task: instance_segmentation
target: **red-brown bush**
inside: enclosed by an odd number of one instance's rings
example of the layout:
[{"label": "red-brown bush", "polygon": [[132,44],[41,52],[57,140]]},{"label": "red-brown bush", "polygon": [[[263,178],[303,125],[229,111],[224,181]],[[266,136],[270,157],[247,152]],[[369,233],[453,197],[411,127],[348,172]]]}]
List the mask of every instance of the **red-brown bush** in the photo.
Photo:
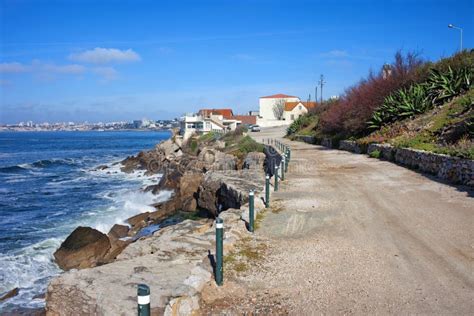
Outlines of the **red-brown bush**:
[{"label": "red-brown bush", "polygon": [[408,53],[404,55],[400,52],[396,52],[394,61],[391,65],[391,74],[384,79],[382,70],[377,75],[371,72],[366,79],[361,80],[358,84],[346,90],[344,94],[339,100],[325,111],[321,116],[321,123],[320,127],[324,134],[345,136],[360,136],[366,134],[366,123],[370,118],[375,109],[380,106],[388,95],[397,90],[413,83],[423,81],[427,75],[427,69],[423,60],[419,58],[416,53]]}]

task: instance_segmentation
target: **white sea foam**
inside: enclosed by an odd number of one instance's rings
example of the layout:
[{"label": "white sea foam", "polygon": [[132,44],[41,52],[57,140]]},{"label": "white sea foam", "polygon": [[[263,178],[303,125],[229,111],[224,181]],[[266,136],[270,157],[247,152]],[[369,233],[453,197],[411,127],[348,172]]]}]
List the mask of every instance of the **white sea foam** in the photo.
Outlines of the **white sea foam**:
[{"label": "white sea foam", "polygon": [[[50,238],[11,253],[0,254],[0,293],[19,287],[21,291],[19,295],[0,304],[0,310],[7,304],[13,304],[25,307],[38,307],[44,305],[44,299],[32,299],[39,293],[44,293],[51,277],[62,272],[53,261],[53,254],[70,232],[78,226],[91,226],[106,234],[114,224],[124,224],[128,218],[139,213],[154,211],[152,204],[168,200],[172,195],[173,191],[162,191],[157,195],[141,190],[146,186],[157,183],[161,175],[144,176],[145,171],[137,171],[128,174],[120,171],[121,164],[110,164],[108,169],[100,170],[84,170],[84,176],[69,180],[47,183],[50,187],[70,185],[75,187],[79,183],[87,183],[90,179],[109,181],[111,177],[124,182],[123,188],[117,190],[100,192],[99,196],[110,201],[104,206],[90,210],[82,215],[78,221],[60,223],[54,228],[65,232],[65,235],[59,238]],[[61,215],[62,212],[56,212],[51,217]],[[10,179],[22,181],[22,178]],[[137,184],[135,188],[133,182]]]}]

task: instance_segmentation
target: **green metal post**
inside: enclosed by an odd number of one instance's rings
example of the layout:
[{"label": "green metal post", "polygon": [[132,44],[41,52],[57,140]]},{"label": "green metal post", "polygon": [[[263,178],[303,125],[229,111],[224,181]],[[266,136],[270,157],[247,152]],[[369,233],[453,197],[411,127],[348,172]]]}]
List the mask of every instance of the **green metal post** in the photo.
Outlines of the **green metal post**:
[{"label": "green metal post", "polygon": [[289,147],[288,152],[288,156],[290,160],[291,158],[291,150]]},{"label": "green metal post", "polygon": [[138,316],[150,316],[150,287],[145,284],[138,284],[137,292],[138,310]]},{"label": "green metal post", "polygon": [[269,208],[270,204],[270,176],[268,175],[266,175],[265,180],[265,207],[268,208]]},{"label": "green metal post", "polygon": [[222,218],[217,217],[216,222],[216,261],[215,280],[218,286],[221,286],[223,283],[223,230],[224,230]]},{"label": "green metal post", "polygon": [[285,155],[285,173],[289,172],[288,171],[289,160],[288,156],[288,152],[286,152]]},{"label": "green metal post", "polygon": [[281,162],[281,176],[283,182],[285,179],[285,158],[283,155]]},{"label": "green metal post", "polygon": [[251,191],[249,193],[249,230],[250,232],[254,232],[254,220],[255,216],[254,211],[254,193],[255,192]]},{"label": "green metal post", "polygon": [[275,177],[274,190],[274,191],[278,191],[278,182],[279,178],[278,180],[279,176],[278,171],[278,166],[275,166],[274,179]]}]

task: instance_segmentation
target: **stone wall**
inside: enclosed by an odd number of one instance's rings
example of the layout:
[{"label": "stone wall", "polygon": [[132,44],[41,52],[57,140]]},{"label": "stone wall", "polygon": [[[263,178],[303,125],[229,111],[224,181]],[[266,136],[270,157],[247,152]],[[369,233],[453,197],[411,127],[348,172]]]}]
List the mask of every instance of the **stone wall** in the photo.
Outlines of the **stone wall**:
[{"label": "stone wall", "polygon": [[299,141],[300,141],[311,144],[317,144],[317,141],[315,137],[314,136],[298,135],[294,135],[293,138],[294,140]]},{"label": "stone wall", "polygon": [[364,147],[360,145],[356,142],[354,141],[345,140],[341,140],[339,144],[339,149],[342,150],[349,151],[355,153],[361,154],[362,153],[366,153],[366,148],[362,148]]},{"label": "stone wall", "polygon": [[[456,157],[413,149],[405,148],[397,148],[387,144],[369,144],[367,151],[368,155],[378,150],[379,154],[379,158],[397,163],[406,167],[428,173],[434,175],[439,178],[457,184],[462,184],[470,186],[474,186],[474,161],[469,159],[464,159]],[[344,150],[355,151],[349,150],[348,144],[342,146]],[[355,146],[350,149],[360,150],[360,146]]]}]

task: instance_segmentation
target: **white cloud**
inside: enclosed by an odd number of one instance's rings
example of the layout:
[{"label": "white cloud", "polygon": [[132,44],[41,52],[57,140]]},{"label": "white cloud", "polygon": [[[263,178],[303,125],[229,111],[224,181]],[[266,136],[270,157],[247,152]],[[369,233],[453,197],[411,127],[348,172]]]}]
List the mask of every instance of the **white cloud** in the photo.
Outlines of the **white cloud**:
[{"label": "white cloud", "polygon": [[112,48],[103,48],[97,47],[92,50],[88,50],[81,53],[75,53],[70,55],[68,59],[78,62],[90,63],[95,64],[104,64],[118,62],[132,62],[141,60],[140,56],[135,52],[131,49],[123,50]]},{"label": "white cloud", "polygon": [[20,73],[29,71],[29,67],[25,65],[18,62],[12,62],[8,63],[0,63],[0,73]]},{"label": "white cloud", "polygon": [[85,73],[86,69],[84,66],[75,64],[64,65],[48,64],[39,64],[39,71],[48,73],[69,74],[81,74]]},{"label": "white cloud", "polygon": [[102,77],[103,81],[109,81],[118,79],[119,75],[117,71],[112,67],[97,67],[92,69],[92,71],[96,74]]}]

